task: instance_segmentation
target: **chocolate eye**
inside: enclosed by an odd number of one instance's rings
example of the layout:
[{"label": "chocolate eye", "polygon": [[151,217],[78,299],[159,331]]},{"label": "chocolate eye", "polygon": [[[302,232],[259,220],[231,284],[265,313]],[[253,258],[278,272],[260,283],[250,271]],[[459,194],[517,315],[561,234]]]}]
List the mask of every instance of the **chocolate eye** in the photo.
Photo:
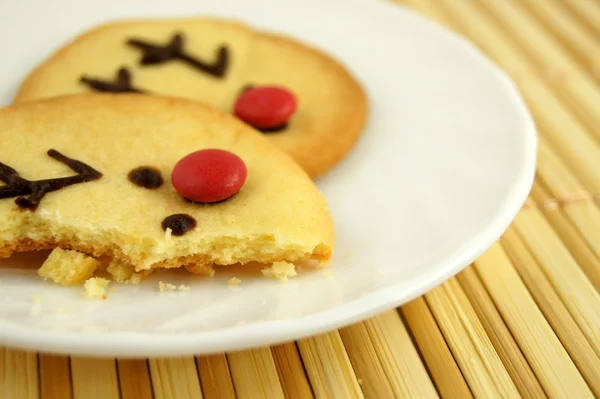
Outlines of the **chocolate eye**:
[{"label": "chocolate eye", "polygon": [[156,189],[160,187],[163,183],[163,179],[161,173],[158,169],[151,167],[146,166],[142,166],[132,170],[128,175],[128,179],[134,184],[141,187],[149,189]]},{"label": "chocolate eye", "polygon": [[164,230],[170,229],[172,235],[177,236],[181,236],[185,234],[189,231],[194,229],[197,225],[196,220],[192,216],[185,214],[174,214],[167,217],[162,221],[161,225]]}]

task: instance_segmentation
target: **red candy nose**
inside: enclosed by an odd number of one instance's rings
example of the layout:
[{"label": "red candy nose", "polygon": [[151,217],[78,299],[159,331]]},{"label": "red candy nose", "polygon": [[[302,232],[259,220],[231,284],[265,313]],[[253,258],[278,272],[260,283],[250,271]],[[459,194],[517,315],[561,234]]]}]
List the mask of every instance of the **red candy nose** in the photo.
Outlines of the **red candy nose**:
[{"label": "red candy nose", "polygon": [[195,202],[210,203],[222,201],[236,194],[244,184],[247,176],[247,169],[242,159],[230,152],[218,149],[205,149],[190,154],[181,159],[175,166],[172,172],[172,183],[176,191],[185,198]]},{"label": "red candy nose", "polygon": [[275,128],[286,124],[293,113],[295,112],[297,104],[296,99],[291,92],[281,87],[271,86],[264,86],[251,88],[245,91],[239,96],[235,105],[234,112],[237,117],[254,127],[261,129]]}]

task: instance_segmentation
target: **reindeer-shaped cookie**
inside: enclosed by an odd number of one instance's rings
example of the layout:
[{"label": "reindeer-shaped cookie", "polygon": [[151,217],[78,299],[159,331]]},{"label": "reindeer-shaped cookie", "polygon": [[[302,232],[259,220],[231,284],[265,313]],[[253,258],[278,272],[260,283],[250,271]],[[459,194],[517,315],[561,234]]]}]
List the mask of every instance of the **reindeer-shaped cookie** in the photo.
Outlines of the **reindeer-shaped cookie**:
[{"label": "reindeer-shaped cookie", "polygon": [[137,93],[181,97],[198,101],[234,115],[267,136],[269,140],[289,154],[313,177],[323,174],[345,156],[362,132],[367,117],[367,98],[358,82],[345,66],[324,53],[290,38],[258,31],[240,23],[215,19],[136,21],[112,23],[86,32],[38,66],[22,85],[14,101],[18,102],[66,94],[88,92]]},{"label": "reindeer-shaped cookie", "polygon": [[227,265],[239,263],[314,260],[324,265],[330,259],[334,244],[332,222],[326,202],[309,177],[288,155],[274,146],[262,135],[235,118],[192,101],[131,93],[107,94],[74,95],[14,105],[0,111],[0,257],[8,257],[14,252],[60,247],[134,266],[137,271],[185,266],[191,268],[214,264]]}]

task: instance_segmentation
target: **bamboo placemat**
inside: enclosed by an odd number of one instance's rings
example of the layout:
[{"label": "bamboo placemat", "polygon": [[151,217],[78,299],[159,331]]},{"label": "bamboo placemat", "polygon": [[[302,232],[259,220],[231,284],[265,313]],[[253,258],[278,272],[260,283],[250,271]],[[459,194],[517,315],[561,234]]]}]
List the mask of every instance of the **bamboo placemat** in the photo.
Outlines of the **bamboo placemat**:
[{"label": "bamboo placemat", "polygon": [[143,360],[98,359],[52,356],[0,347],[0,397],[10,399],[33,398],[253,398],[473,398],[520,397],[585,398],[600,397],[600,127],[600,0],[404,0],[405,5],[471,40],[512,76],[519,86],[535,118],[540,138],[537,177],[529,200],[502,238],[468,269],[428,293],[398,309],[348,327],[294,343],[248,351],[207,356]]}]

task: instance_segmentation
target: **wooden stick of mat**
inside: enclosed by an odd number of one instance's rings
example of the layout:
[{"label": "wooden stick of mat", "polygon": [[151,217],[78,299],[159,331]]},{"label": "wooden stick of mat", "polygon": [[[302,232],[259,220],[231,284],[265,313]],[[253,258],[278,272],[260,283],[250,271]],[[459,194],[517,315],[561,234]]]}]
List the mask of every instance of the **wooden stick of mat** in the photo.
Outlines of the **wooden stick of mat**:
[{"label": "wooden stick of mat", "polygon": [[146,359],[117,359],[117,369],[119,378],[121,399],[153,399],[153,392],[150,377],[150,372],[148,367],[148,363]]},{"label": "wooden stick of mat", "polygon": [[475,262],[475,267],[482,281],[516,340],[547,394],[551,397],[558,398],[575,397],[583,399],[594,397],[559,340],[554,333],[511,264],[507,256],[499,245],[495,244]]},{"label": "wooden stick of mat", "polygon": [[432,314],[426,302],[422,296],[404,305],[401,309],[401,311],[405,318],[431,374],[437,388],[442,398],[455,398],[468,399],[473,397],[469,388]]},{"label": "wooden stick of mat", "polygon": [[307,373],[316,398],[331,399],[360,398],[364,397],[338,331],[333,331],[328,333],[319,335],[314,337],[298,341],[298,347]]},{"label": "wooden stick of mat", "polygon": [[535,118],[538,130],[544,139],[555,148],[560,149],[561,157],[565,160],[581,182],[592,192],[600,192],[600,176],[595,172],[600,166],[600,148],[596,140],[589,134],[587,129],[581,124],[577,118],[561,105],[558,95],[554,93],[548,85],[536,78],[531,78],[526,80],[521,80],[520,85],[528,104],[530,110]]},{"label": "wooden stick of mat", "polygon": [[597,256],[600,256],[600,240],[594,238],[600,236],[600,211],[592,201],[589,194],[581,185],[564,165],[561,160],[551,147],[540,136],[538,150],[538,175],[543,184],[548,188],[552,196],[563,199],[562,209],[568,217],[586,239],[590,248],[594,251]]},{"label": "wooden stick of mat", "polygon": [[440,286],[427,293],[425,298],[453,353],[475,397],[482,398],[502,397],[507,398],[519,398],[519,393],[502,363],[469,302],[456,280],[452,278]]},{"label": "wooden stick of mat", "polygon": [[600,59],[599,42],[596,41],[592,33],[582,26],[575,16],[565,11],[558,1],[547,1],[543,2],[530,0],[521,2],[545,27],[549,31],[560,41],[568,51],[570,50],[572,54],[584,68],[589,73],[595,78],[600,80],[600,75],[596,76],[592,75],[595,68],[600,67]]},{"label": "wooden stick of mat", "polygon": [[596,38],[600,41],[600,3],[592,1],[570,0],[562,0],[561,4],[562,4],[570,11],[579,18],[580,21],[587,25],[588,28],[596,33]]},{"label": "wooden stick of mat", "polygon": [[394,397],[394,393],[375,350],[374,345],[369,336],[366,326],[362,323],[358,323],[339,330],[340,335],[364,395],[367,398]]},{"label": "wooden stick of mat", "polygon": [[299,398],[310,398],[314,397],[299,354],[295,343],[285,343],[287,344],[278,345],[271,348],[280,381],[286,398],[290,399]]},{"label": "wooden stick of mat", "polygon": [[575,195],[579,195],[579,198],[574,197],[568,202],[591,203],[588,193],[571,171],[566,167],[554,147],[549,144],[545,137],[541,136],[538,141],[538,177],[542,179],[545,185],[556,198],[567,200]]},{"label": "wooden stick of mat", "polygon": [[[600,311],[600,296],[558,237],[545,220],[538,212],[529,212],[527,216],[533,220],[539,220],[539,225],[534,229],[532,224],[519,224],[515,222],[518,230],[522,233],[528,246],[552,282],[559,295],[598,354],[600,354]],[[559,157],[540,139],[538,165],[538,171],[547,187],[551,189],[553,194],[564,198],[569,193],[575,193],[584,191],[561,163]],[[592,202],[585,201],[567,204],[562,208],[585,237],[600,237],[600,212]],[[600,252],[598,240],[589,240],[593,250]],[[539,226],[545,227],[540,230]]]},{"label": "wooden stick of mat", "polygon": [[524,397],[541,398],[546,396],[543,389],[504,322],[488,293],[473,268],[469,267],[457,276],[459,282],[476,313],[493,345],[520,393]]},{"label": "wooden stick of mat", "polygon": [[200,356],[196,357],[196,362],[203,392],[205,399],[236,399],[234,387],[229,368],[227,359],[225,354],[216,354],[208,356]]},{"label": "wooden stick of mat", "polygon": [[[556,204],[541,182],[535,181],[531,193],[531,195],[538,207],[551,225],[592,284],[600,292],[600,259],[589,246],[587,241],[565,214],[559,207],[547,205]],[[588,237],[593,240],[598,237]]]},{"label": "wooden stick of mat", "polygon": [[[393,394],[386,396],[374,396],[378,398],[387,397],[434,398],[438,397],[436,390],[414,345],[408,332],[396,310],[386,312],[371,319],[367,320],[363,323],[365,335],[358,335],[354,338],[370,342],[374,351],[368,358],[375,356],[381,366],[385,378],[389,383]],[[365,388],[368,384],[367,378],[362,374],[364,382],[362,386],[366,397],[370,396]],[[343,334],[341,334],[347,348],[349,347]],[[364,368],[371,363],[365,363]]]},{"label": "wooden stick of mat", "polygon": [[[549,191],[552,197],[561,199],[553,205],[561,205],[565,213],[586,239],[593,251],[600,256],[600,241],[595,239],[599,230],[598,223],[600,223],[600,212],[592,200],[592,196],[573,175],[563,163],[561,159],[543,137],[540,137],[538,148],[538,176],[540,180]],[[547,204],[547,206],[552,206],[552,204]]]},{"label": "wooden stick of mat", "polygon": [[600,368],[600,360],[587,340],[556,293],[538,264],[528,250],[514,227],[510,227],[501,239],[502,244],[511,259],[512,263],[534,299],[556,334],[592,390],[596,395],[600,397],[600,381],[597,377],[597,373]]},{"label": "wooden stick of mat", "polygon": [[551,37],[546,34],[537,21],[525,13],[518,1],[510,0],[499,1],[495,0],[477,0],[477,3],[483,5],[494,16],[525,50],[528,55],[542,68],[553,71],[550,80],[552,84],[568,102],[571,107],[586,123],[589,128],[600,138],[600,108],[596,106],[600,101],[600,91],[594,80],[579,67]]},{"label": "wooden stick of mat", "polygon": [[4,348],[4,360],[3,364],[4,372],[4,385],[6,398],[32,399],[39,398],[38,371],[38,363],[37,354],[34,352],[18,350],[19,349]]},{"label": "wooden stick of mat", "polygon": [[170,358],[159,358],[149,359],[150,371],[155,399],[166,399],[174,398],[193,399],[202,399],[202,393],[195,363],[193,357],[174,357]]},{"label": "wooden stick of mat", "polygon": [[5,396],[7,396],[8,392],[6,377],[7,377],[5,368],[7,360],[6,357],[6,351],[5,347],[0,346],[0,393]]},{"label": "wooden stick of mat", "polygon": [[539,212],[534,210],[519,214],[513,223],[527,247],[550,281],[555,290],[598,356],[600,354],[600,298],[598,293],[586,277],[552,228]]},{"label": "wooden stick of mat", "polygon": [[251,399],[265,398],[270,399],[285,398],[284,393],[279,380],[276,367],[270,349],[266,347],[245,351],[234,352],[227,354],[228,361],[237,397],[242,399],[246,398]]},{"label": "wooden stick of mat", "polygon": [[39,354],[39,374],[41,399],[58,399],[71,398],[72,394],[70,366],[68,356],[60,356],[44,354]]},{"label": "wooden stick of mat", "polygon": [[546,82],[541,79],[534,71],[534,67],[522,53],[521,49],[505,37],[501,30],[496,27],[485,13],[467,1],[445,0],[437,3],[445,8],[447,13],[474,42],[504,68],[517,82],[536,121],[538,129],[555,147],[561,149],[561,154],[589,189],[595,192],[600,192],[600,175],[595,171],[600,169],[600,148],[597,143],[578,119],[564,107],[561,99]]},{"label": "wooden stick of mat", "polygon": [[120,399],[119,388],[116,367],[115,359],[93,358],[74,356],[70,358],[71,368],[71,374],[73,389],[74,399]]}]

